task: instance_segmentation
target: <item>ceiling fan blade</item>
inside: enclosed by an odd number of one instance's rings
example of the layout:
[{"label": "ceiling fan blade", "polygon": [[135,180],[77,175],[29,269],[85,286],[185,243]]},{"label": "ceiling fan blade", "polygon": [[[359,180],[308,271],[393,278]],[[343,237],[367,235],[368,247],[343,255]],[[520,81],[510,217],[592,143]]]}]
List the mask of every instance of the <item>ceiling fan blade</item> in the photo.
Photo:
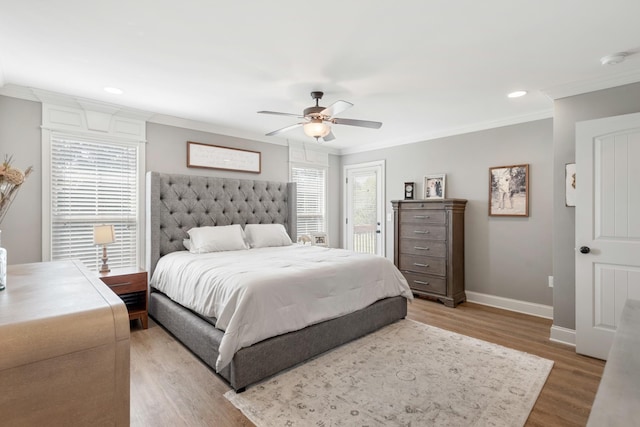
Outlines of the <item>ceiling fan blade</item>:
[{"label": "ceiling fan blade", "polygon": [[337,124],[354,126],[370,128],[375,129],[379,129],[383,124],[380,122],[361,120],[351,119],[339,118],[335,118],[330,120],[332,123]]},{"label": "ceiling fan blade", "polygon": [[321,115],[332,117],[352,107],[353,105],[352,103],[340,100],[330,105],[320,112]]},{"label": "ceiling fan blade", "polygon": [[276,130],[266,134],[266,136],[272,136],[291,130],[304,125],[304,123],[298,123],[293,125],[292,125]]},{"label": "ceiling fan blade", "polygon": [[328,142],[333,140],[336,138],[331,130],[326,136],[322,138],[324,142]]},{"label": "ceiling fan blade", "polygon": [[259,111],[256,113],[263,114],[279,115],[284,116],[291,116],[299,118],[304,118],[301,115],[292,113],[277,112],[271,111]]}]

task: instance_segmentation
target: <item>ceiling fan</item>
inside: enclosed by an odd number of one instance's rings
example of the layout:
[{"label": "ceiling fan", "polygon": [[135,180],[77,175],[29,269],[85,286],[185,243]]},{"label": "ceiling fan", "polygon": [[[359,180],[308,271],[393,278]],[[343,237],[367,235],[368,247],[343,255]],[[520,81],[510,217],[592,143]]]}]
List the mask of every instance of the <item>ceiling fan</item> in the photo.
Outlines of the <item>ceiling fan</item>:
[{"label": "ceiling fan", "polygon": [[312,91],[311,96],[315,101],[317,105],[305,108],[302,115],[290,113],[267,111],[257,111],[261,114],[266,114],[292,116],[306,120],[305,121],[282,128],[266,134],[266,136],[273,136],[302,126],[306,135],[313,137],[318,141],[330,141],[335,139],[330,124],[346,125],[378,129],[382,126],[381,122],[341,118],[333,117],[353,106],[353,104],[345,101],[340,100],[335,102],[326,108],[319,105],[319,100],[323,98],[324,93],[320,91]]}]

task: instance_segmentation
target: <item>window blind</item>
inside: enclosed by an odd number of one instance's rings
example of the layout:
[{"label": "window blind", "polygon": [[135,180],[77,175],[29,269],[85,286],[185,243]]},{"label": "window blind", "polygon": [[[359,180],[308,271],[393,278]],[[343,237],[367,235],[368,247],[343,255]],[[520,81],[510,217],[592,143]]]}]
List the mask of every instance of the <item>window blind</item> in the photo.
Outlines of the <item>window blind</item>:
[{"label": "window blind", "polygon": [[114,225],[116,242],[107,246],[110,268],[137,265],[138,220],[138,147],[134,145],[52,136],[51,144],[51,260],[80,259],[90,270],[98,270],[101,263],[102,247],[93,245],[93,226],[103,224]]},{"label": "window blind", "polygon": [[292,166],[291,171],[292,181],[297,183],[297,235],[310,234],[317,232],[326,232],[326,169],[306,166]]}]

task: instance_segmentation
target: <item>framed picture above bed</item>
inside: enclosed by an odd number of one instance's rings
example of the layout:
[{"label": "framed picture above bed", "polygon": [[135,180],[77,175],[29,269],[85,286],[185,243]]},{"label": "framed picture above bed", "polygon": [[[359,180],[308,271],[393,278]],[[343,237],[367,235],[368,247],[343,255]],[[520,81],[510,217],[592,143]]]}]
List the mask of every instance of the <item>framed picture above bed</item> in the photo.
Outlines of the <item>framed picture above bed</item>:
[{"label": "framed picture above bed", "polygon": [[491,167],[489,171],[489,216],[516,216],[529,217],[529,164],[518,165]]},{"label": "framed picture above bed", "polygon": [[196,168],[203,168],[218,169],[256,173],[261,173],[261,152],[221,146],[205,144],[196,142],[187,141],[187,167]]}]

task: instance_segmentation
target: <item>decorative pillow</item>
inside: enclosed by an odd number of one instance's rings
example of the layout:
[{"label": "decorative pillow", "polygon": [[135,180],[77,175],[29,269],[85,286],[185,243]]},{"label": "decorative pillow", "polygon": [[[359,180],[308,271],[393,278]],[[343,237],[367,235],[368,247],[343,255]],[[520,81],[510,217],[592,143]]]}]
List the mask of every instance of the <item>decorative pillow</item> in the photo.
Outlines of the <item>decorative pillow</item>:
[{"label": "decorative pillow", "polygon": [[247,224],[245,227],[245,234],[248,242],[252,248],[287,246],[292,245],[291,239],[282,224]]},{"label": "decorative pillow", "polygon": [[183,239],[183,245],[186,249],[190,251],[191,249],[191,243],[190,239]]},{"label": "decorative pillow", "polygon": [[190,238],[191,244],[190,253],[202,253],[237,250],[243,250],[249,248],[244,238],[244,234],[241,226],[237,224],[226,226],[210,226],[193,228],[188,231]]}]

